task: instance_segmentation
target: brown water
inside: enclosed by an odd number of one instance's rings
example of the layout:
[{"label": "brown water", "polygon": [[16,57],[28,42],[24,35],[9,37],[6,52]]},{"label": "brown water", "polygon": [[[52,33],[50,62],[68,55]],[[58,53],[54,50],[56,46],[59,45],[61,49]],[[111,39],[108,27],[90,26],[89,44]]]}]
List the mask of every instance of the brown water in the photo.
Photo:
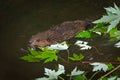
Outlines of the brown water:
[{"label": "brown water", "polygon": [[[74,20],[78,19],[83,20],[90,20],[92,21],[100,17],[104,12],[103,7],[113,6],[113,3],[116,2],[116,4],[120,5],[120,2],[117,0],[68,0],[54,0],[50,1],[46,0],[1,0],[0,3],[0,37],[1,35],[0,43],[1,41],[0,48],[0,80],[32,80],[37,77],[39,77],[43,75],[43,68],[44,66],[48,67],[49,64],[50,69],[53,65],[52,63],[46,64],[45,65],[38,63],[29,63],[25,61],[19,59],[20,57],[26,54],[19,50],[22,48],[27,48],[29,39],[33,34],[49,29],[52,25],[55,25],[68,20]],[[102,53],[102,51],[106,51],[103,53],[107,53],[109,54],[107,58],[109,58],[114,55],[112,54],[118,54],[114,56],[120,56],[119,51],[120,53],[120,50],[112,47],[111,46],[104,47],[100,47],[99,49]],[[94,57],[98,62],[101,58],[102,57],[95,55],[95,56],[87,54],[86,53],[88,61],[90,57]],[[97,44],[99,43],[103,43],[104,45],[104,41],[100,40],[100,42],[98,40],[94,43],[91,40],[91,44],[94,44],[97,46],[102,46]],[[66,64],[65,66],[69,68],[67,68],[68,71],[71,70],[71,65]],[[57,65],[60,62],[58,62],[53,63]],[[64,63],[61,62],[63,65]],[[105,55],[104,58],[106,57]]]}]

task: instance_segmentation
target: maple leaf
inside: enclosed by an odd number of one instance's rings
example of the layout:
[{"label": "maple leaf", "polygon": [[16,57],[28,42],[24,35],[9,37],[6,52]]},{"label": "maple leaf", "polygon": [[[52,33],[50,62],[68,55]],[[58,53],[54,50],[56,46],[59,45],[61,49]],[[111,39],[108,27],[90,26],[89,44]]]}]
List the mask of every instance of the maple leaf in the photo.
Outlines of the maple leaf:
[{"label": "maple leaf", "polygon": [[80,47],[80,50],[87,50],[92,48],[92,47],[88,45],[87,46],[88,42],[78,40],[78,41],[75,42],[75,46],[76,45]]},{"label": "maple leaf", "polygon": [[79,55],[75,53],[74,53],[72,57],[70,57],[68,58],[74,61],[78,61],[83,59],[85,57],[81,54],[79,54]]},{"label": "maple leaf", "polygon": [[71,73],[71,76],[73,76],[81,75],[85,72],[83,71],[77,70],[77,67],[75,67]]},{"label": "maple leaf", "polygon": [[94,63],[89,64],[94,66],[93,71],[99,71],[103,70],[105,72],[108,70],[108,66],[105,64],[96,62]]},{"label": "maple leaf", "polygon": [[114,3],[114,8],[112,7],[105,8],[107,15],[105,15],[101,18],[93,22],[94,23],[109,23],[110,25],[108,27],[107,33],[108,32],[113,28],[117,26],[120,21],[120,8],[117,8],[119,7],[115,4]]},{"label": "maple leaf", "polygon": [[58,70],[57,71],[46,68],[45,69],[45,73],[43,73],[47,76],[49,77],[36,78],[36,80],[57,80],[59,75],[66,73],[65,72],[64,66],[59,64],[58,65]]},{"label": "maple leaf", "polygon": [[120,48],[120,41],[114,45],[116,46],[114,47]]},{"label": "maple leaf", "polygon": [[68,48],[68,46],[66,42],[64,40],[64,42],[51,45],[46,48],[50,49],[61,50],[67,50]]}]

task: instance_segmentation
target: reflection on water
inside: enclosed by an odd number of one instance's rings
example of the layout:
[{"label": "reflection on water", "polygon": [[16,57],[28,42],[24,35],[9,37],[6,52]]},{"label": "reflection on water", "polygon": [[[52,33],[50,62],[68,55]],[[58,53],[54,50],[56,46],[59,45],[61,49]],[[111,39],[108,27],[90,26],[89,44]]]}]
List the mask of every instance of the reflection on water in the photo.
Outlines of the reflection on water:
[{"label": "reflection on water", "polygon": [[[58,24],[67,20],[77,20],[75,19],[85,20],[89,19],[90,20],[94,20],[102,15],[104,11],[103,8],[104,7],[112,5],[115,0],[104,0],[106,1],[98,0],[73,0],[68,1],[66,0],[56,0],[52,1],[42,0],[30,0],[32,1],[26,0],[2,0],[4,1],[0,1],[0,37],[1,35],[0,43],[1,41],[0,47],[1,51],[0,49],[0,80],[30,80],[34,79],[34,78],[42,75],[43,67],[44,66],[39,63],[28,63],[19,59],[20,55],[21,56],[26,54],[20,51],[20,48],[27,48],[28,45],[27,44],[28,41],[31,36],[32,35],[36,33],[47,29],[54,25]],[[113,48],[110,47],[109,51],[108,49],[107,51],[105,46],[104,48],[100,49],[100,51],[106,51],[106,53],[110,53],[110,54],[119,52],[119,50],[116,51],[118,52],[114,52]],[[70,65],[66,65],[68,70],[71,69]],[[52,65],[53,64],[49,63],[49,67],[52,67]],[[116,4],[120,4],[120,2],[115,1],[118,3]],[[47,64],[44,65],[47,66]],[[107,49],[109,48],[108,46]],[[57,61],[56,64],[57,66]]]}]

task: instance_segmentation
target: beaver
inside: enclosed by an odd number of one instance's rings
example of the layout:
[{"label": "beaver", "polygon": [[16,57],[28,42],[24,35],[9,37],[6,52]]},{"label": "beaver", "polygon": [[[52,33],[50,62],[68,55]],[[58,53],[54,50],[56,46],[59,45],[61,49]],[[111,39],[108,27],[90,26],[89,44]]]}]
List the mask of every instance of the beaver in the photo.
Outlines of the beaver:
[{"label": "beaver", "polygon": [[89,21],[76,20],[74,21],[66,21],[61,24],[59,24],[53,27],[46,31],[38,33],[38,34],[32,36],[32,37],[29,42],[30,46],[32,47],[36,47],[40,46],[43,47],[48,46],[52,44],[58,43],[72,38],[73,37],[78,33],[84,30],[87,30],[93,27],[93,24]]}]

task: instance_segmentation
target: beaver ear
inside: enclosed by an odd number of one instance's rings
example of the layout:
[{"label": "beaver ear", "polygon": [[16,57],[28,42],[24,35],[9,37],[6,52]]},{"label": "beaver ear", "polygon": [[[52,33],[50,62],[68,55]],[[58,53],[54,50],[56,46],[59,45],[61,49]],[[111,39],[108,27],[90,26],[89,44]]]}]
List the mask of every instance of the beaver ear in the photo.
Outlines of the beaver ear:
[{"label": "beaver ear", "polygon": [[90,21],[85,21],[85,30],[86,30],[90,29],[94,27],[94,24]]}]

